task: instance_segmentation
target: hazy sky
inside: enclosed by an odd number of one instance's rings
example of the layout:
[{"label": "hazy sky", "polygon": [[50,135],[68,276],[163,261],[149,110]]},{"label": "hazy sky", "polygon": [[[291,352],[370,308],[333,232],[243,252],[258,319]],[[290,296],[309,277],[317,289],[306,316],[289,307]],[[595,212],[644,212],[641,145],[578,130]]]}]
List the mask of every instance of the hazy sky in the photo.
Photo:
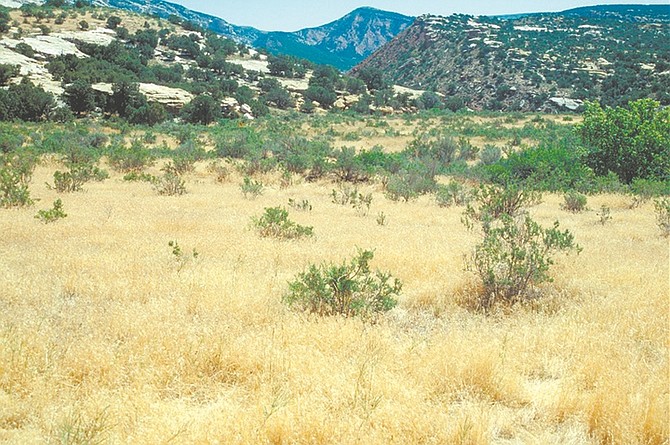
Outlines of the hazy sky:
[{"label": "hazy sky", "polygon": [[[476,15],[487,15],[510,14],[525,12],[554,12],[581,6],[596,5],[598,1],[576,0],[557,0],[545,2],[534,0],[511,1],[473,0],[466,1],[428,0],[255,0],[240,1],[236,0],[212,1],[192,0],[168,0],[198,11],[217,16],[236,25],[246,25],[265,30],[295,31],[302,28],[319,26],[338,19],[354,9],[363,6],[368,6],[412,16],[416,16],[426,13],[441,15],[449,15],[453,13],[462,13]],[[670,5],[670,0],[648,0],[644,1],[626,0],[610,0],[602,3],[615,4],[626,4],[637,3]]]}]

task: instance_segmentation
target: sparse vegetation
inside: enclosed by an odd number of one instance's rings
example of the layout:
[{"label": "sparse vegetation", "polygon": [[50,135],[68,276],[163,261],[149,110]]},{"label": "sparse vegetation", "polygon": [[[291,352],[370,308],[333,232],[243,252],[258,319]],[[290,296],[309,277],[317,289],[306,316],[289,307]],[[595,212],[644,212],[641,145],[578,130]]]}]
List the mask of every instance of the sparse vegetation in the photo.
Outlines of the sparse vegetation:
[{"label": "sparse vegetation", "polygon": [[55,200],[51,209],[43,210],[39,210],[35,217],[37,219],[46,224],[51,223],[64,218],[68,215],[64,212],[62,200],[60,199]]},{"label": "sparse vegetation", "polygon": [[251,219],[258,234],[262,237],[267,237],[283,239],[296,239],[313,236],[313,227],[299,225],[288,218],[288,211],[281,207],[265,208],[264,214],[260,217],[255,217]]}]

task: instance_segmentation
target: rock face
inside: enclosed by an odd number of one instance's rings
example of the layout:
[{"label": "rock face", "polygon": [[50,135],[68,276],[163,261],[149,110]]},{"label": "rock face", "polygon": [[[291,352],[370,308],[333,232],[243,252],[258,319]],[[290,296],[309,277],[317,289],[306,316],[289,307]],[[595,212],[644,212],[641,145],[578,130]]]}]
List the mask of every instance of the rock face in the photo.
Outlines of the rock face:
[{"label": "rock face", "polygon": [[558,97],[552,97],[548,100],[560,107],[565,108],[571,111],[575,111],[583,105],[583,101],[575,99],[566,98]]},{"label": "rock face", "polygon": [[35,84],[42,87],[46,91],[58,96],[62,95],[64,90],[61,86],[60,82],[56,81],[44,66],[43,63],[18,53],[5,46],[0,45],[0,64],[7,64],[19,66],[21,76],[26,77]]},{"label": "rock face", "polygon": [[[139,83],[139,91],[144,94],[149,102],[154,102],[159,103],[172,110],[178,110],[182,108],[192,100],[194,96],[185,90],[158,85],[150,83]],[[92,89],[111,95],[113,91],[111,83],[97,83],[92,85]]]}]

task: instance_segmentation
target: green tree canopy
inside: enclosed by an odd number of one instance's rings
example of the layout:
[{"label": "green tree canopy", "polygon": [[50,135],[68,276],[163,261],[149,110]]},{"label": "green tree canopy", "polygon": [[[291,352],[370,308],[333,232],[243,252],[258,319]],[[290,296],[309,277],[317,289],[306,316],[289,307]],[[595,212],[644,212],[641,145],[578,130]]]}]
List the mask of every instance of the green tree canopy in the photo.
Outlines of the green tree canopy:
[{"label": "green tree canopy", "polygon": [[577,127],[582,141],[588,152],[586,161],[596,174],[603,175],[613,172],[626,184],[637,178],[646,179],[670,180],[670,108],[661,108],[659,103],[650,99],[642,99],[629,103],[629,107],[603,108],[597,103],[587,103],[583,123]]}]

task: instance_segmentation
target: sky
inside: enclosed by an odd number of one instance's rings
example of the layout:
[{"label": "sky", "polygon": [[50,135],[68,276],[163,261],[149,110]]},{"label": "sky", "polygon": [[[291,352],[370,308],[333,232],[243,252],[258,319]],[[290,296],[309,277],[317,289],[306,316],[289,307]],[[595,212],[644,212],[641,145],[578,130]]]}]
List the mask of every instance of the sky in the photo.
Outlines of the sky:
[{"label": "sky", "polygon": [[[548,2],[533,0],[510,1],[474,0],[464,1],[430,0],[256,0],[234,1],[168,0],[185,6],[191,9],[217,16],[235,25],[245,25],[268,31],[294,31],[305,28],[319,26],[338,19],[358,7],[367,6],[412,16],[418,16],[425,13],[440,15],[449,15],[453,13],[461,13],[475,15],[496,15],[529,12],[555,12],[576,7],[598,4],[598,1],[572,0],[555,0]],[[669,5],[670,0],[648,0],[644,1],[626,0],[609,0],[601,3],[614,4],[623,4],[640,3]]]}]

